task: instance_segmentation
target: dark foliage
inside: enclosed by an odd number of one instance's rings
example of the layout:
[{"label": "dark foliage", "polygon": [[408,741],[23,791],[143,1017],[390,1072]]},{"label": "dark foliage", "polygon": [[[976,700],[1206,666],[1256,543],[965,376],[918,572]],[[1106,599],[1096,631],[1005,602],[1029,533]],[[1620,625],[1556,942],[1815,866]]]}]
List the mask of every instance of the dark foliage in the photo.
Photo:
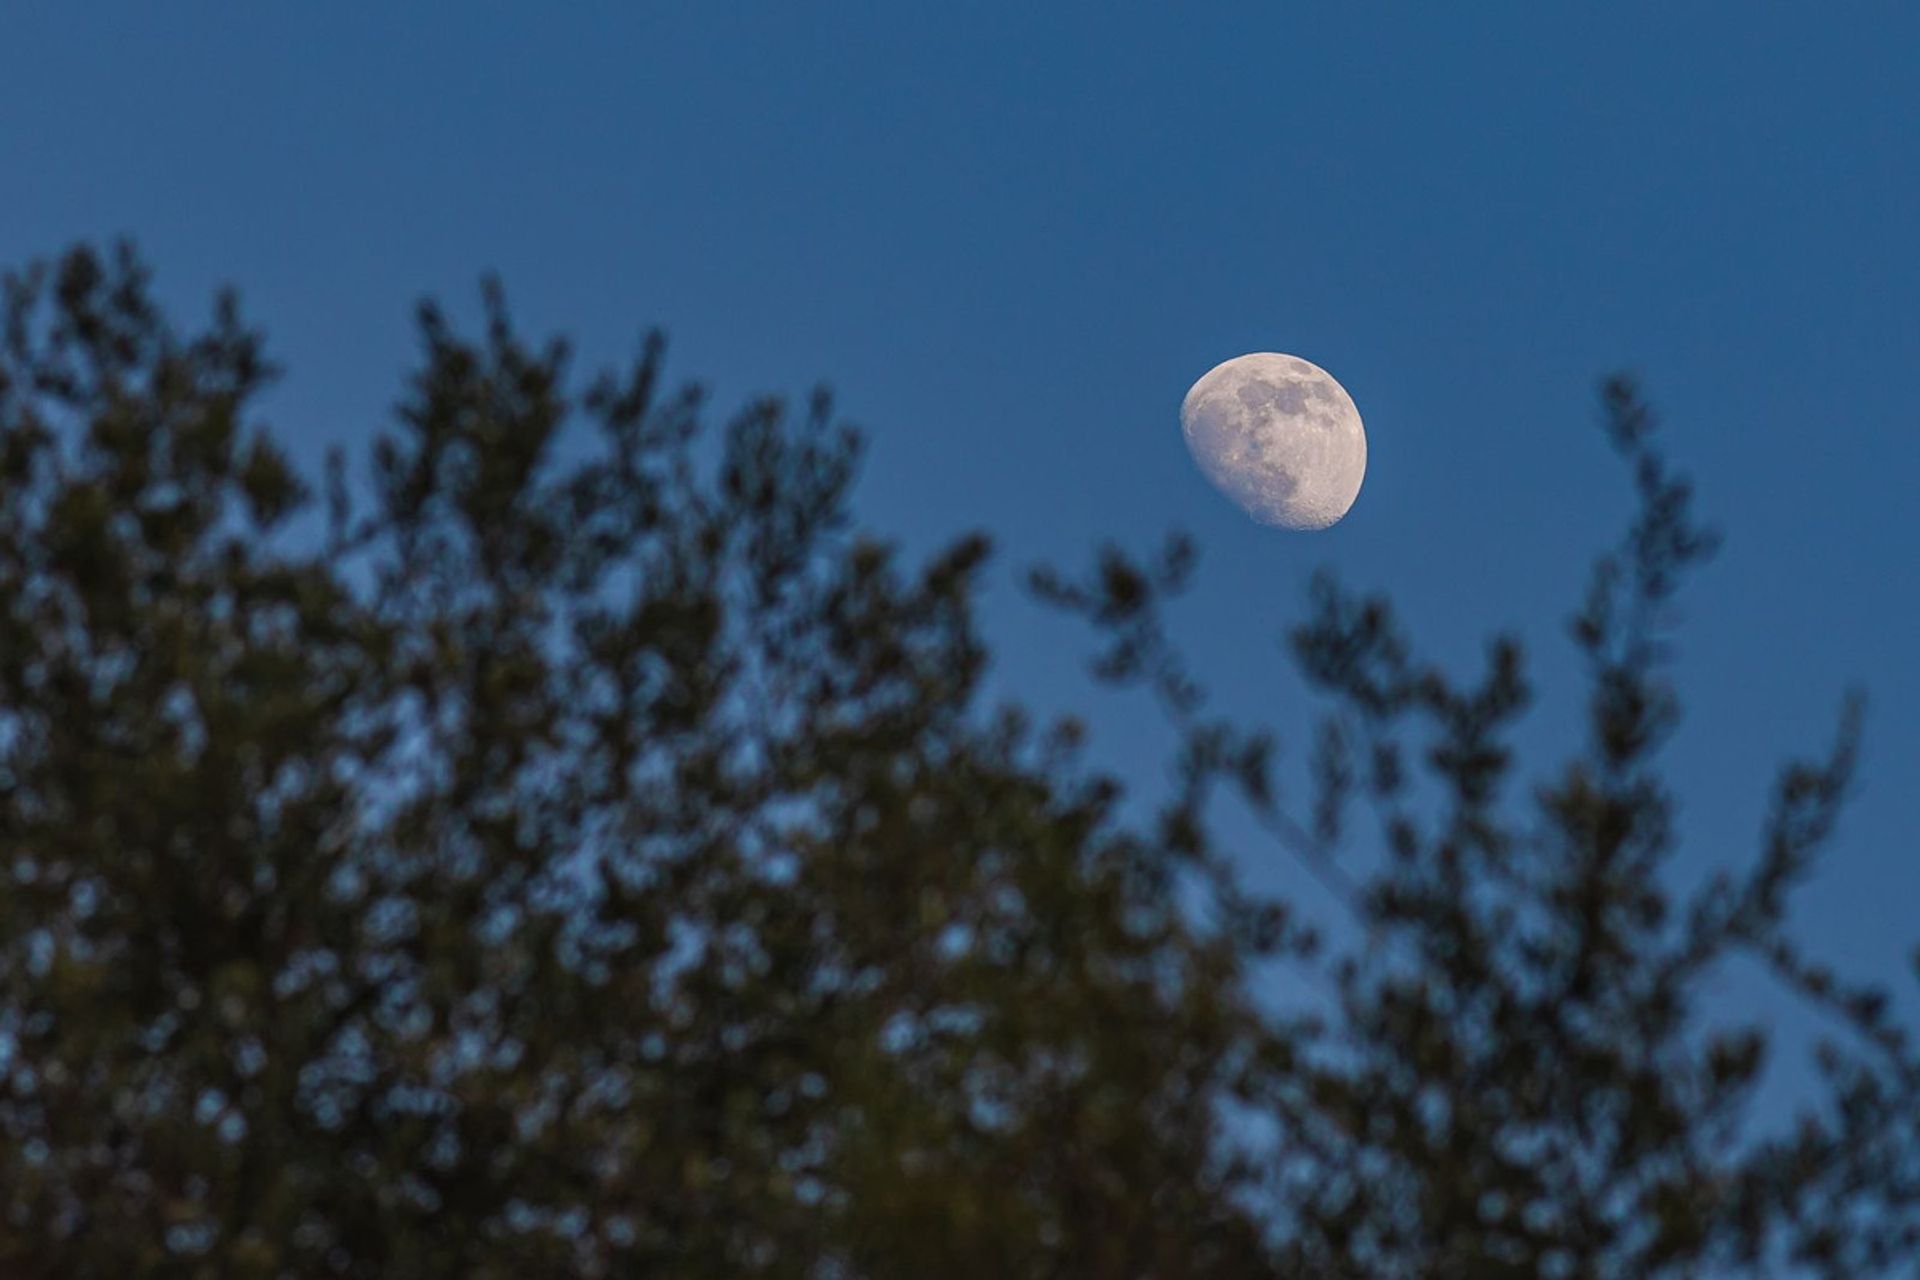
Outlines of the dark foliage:
[{"label": "dark foliage", "polygon": [[[1590,739],[1530,797],[1506,742],[1529,697],[1518,645],[1502,640],[1466,683],[1419,661],[1385,605],[1323,583],[1293,647],[1332,710],[1316,736],[1310,813],[1296,822],[1276,797],[1270,739],[1211,716],[1161,622],[1194,557],[1178,542],[1150,566],[1110,550],[1085,581],[1039,574],[1039,594],[1098,625],[1103,676],[1154,688],[1182,731],[1176,786],[1155,823],[1126,822],[1117,785],[1076,758],[1077,732],[980,705],[985,649],[972,615],[985,542],[968,538],[918,568],[848,522],[856,444],[818,397],[797,415],[768,400],[734,417],[716,451],[699,448],[700,397],[663,387],[657,341],[626,369],[573,391],[563,350],[518,339],[495,292],[477,339],[423,311],[424,356],[359,499],[338,459],[316,500],[256,417],[272,369],[228,300],[203,331],[181,334],[157,312],[137,262],[80,251],[8,281],[0,368],[0,1272],[8,1276],[1645,1277],[1791,1269],[1854,1277],[1912,1265],[1920,1178],[1916,1056],[1876,990],[1843,986],[1781,935],[1786,899],[1832,831],[1855,751],[1852,709],[1829,757],[1784,771],[1756,860],[1682,896],[1665,887],[1672,803],[1657,761],[1678,709],[1664,672],[1673,593],[1711,549],[1630,385],[1608,386],[1605,416],[1640,497],[1624,546],[1602,561],[1572,631],[1591,672]],[[1778,1133],[1748,1117],[1767,1037],[1702,1000],[1705,980],[1741,952],[1835,1018],[1822,1095]],[[1209,817],[1229,788],[1351,908],[1324,943],[1290,905],[1246,893]],[[1255,994],[1285,969],[1320,997],[1278,1012]],[[1376,813],[1382,838],[1347,837],[1356,805]]]}]

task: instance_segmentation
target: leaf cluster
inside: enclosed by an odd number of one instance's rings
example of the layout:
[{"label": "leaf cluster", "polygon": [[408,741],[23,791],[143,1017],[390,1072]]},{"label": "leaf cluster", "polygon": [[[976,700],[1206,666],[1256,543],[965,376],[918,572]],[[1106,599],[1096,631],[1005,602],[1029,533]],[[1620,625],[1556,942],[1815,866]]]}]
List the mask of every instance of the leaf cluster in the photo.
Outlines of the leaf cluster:
[{"label": "leaf cluster", "polygon": [[[668,387],[657,337],[623,367],[581,381],[563,345],[520,338],[495,287],[476,335],[423,307],[419,363],[360,484],[338,455],[312,485],[260,419],[273,368],[230,297],[192,333],[161,315],[137,258],[82,249],[8,279],[0,325],[0,1272],[26,1277],[535,1276],[1677,1276],[1790,1268],[1838,1277],[1885,1273],[1914,1260],[1919,1062],[1878,989],[1842,984],[1786,936],[1786,903],[1832,835],[1856,755],[1858,709],[1844,711],[1833,751],[1783,772],[1757,858],[1681,895],[1668,888],[1675,802],[1658,763],[1680,705],[1668,677],[1675,592],[1713,548],[1631,385],[1608,384],[1605,422],[1635,484],[1638,515],[1571,623],[1589,684],[1588,738],[1557,768],[1521,767],[1510,740],[1531,696],[1519,644],[1502,638],[1466,682],[1420,660],[1386,604],[1321,581],[1292,650],[1330,709],[1315,736],[1306,816],[1282,803],[1275,736],[1215,715],[1170,638],[1165,608],[1195,564],[1180,540],[1147,565],[1109,549],[1086,578],[1038,573],[1037,594],[1096,626],[1102,677],[1152,689],[1180,732],[1173,787],[1149,822],[1126,818],[1120,785],[1079,759],[1077,728],[982,704],[988,649],[973,612],[988,545],[972,536],[915,566],[849,516],[859,444],[826,400],[753,402],[708,441],[700,391]],[[1766,1028],[1710,1006],[1709,980],[1743,953],[1833,1018],[1822,1093],[1783,1131],[1753,1125]],[[1248,889],[1215,817],[1222,792],[1241,796],[1280,850],[1320,876],[1347,914],[1330,922]],[[1262,997],[1277,970],[1320,994],[1312,1009]]]}]

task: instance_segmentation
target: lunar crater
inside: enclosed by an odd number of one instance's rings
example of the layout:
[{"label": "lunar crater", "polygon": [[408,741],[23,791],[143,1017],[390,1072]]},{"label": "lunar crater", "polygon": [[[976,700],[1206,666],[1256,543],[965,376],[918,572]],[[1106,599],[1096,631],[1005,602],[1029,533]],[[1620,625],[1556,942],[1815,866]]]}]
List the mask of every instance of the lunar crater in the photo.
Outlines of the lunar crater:
[{"label": "lunar crater", "polygon": [[1321,368],[1299,357],[1254,352],[1217,365],[1194,384],[1182,405],[1182,431],[1195,461],[1209,481],[1259,523],[1300,530],[1324,529],[1344,516],[1357,496],[1366,469],[1366,434],[1356,407],[1342,386]]}]

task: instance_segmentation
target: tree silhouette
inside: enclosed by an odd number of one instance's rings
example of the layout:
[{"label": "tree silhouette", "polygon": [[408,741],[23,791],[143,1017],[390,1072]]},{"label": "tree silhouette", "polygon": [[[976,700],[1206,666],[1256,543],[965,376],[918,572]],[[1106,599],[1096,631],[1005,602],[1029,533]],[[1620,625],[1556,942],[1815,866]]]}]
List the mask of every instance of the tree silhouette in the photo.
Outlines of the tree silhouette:
[{"label": "tree silhouette", "polygon": [[[848,516],[858,445],[819,396],[797,414],[768,399],[733,417],[707,466],[699,393],[664,387],[660,345],[577,391],[563,349],[518,338],[495,290],[477,338],[422,309],[423,359],[358,491],[336,456],[317,500],[256,417],[272,368],[229,297],[202,330],[182,334],[158,312],[133,253],[77,251],[8,279],[0,382],[0,1267],[8,1276],[1664,1276],[1792,1270],[1859,1277],[1914,1262],[1920,1065],[1878,989],[1839,983],[1782,934],[1785,901],[1831,833],[1852,765],[1858,713],[1847,710],[1831,755],[1784,771],[1757,858],[1682,898],[1663,885],[1673,801],[1657,765],[1678,704],[1665,676],[1671,598],[1711,547],[1631,385],[1608,385],[1605,419],[1638,489],[1638,516],[1572,624],[1590,676],[1589,738],[1533,797],[1516,797],[1508,732],[1528,703],[1520,648],[1504,639],[1466,683],[1418,659],[1384,605],[1321,582],[1293,648],[1327,701],[1304,820],[1278,802],[1268,737],[1212,715],[1162,623],[1194,556],[1178,541],[1148,564],[1108,548],[1085,578],[1036,574],[1039,596],[1095,625],[1104,677],[1153,688],[1181,730],[1176,786],[1150,822],[1125,818],[1120,785],[1079,758],[1077,729],[982,705],[974,598],[987,544],[969,537],[916,568]],[[1767,1035],[1702,1007],[1703,981],[1741,952],[1837,1019],[1820,1094],[1778,1132],[1750,1116]],[[1349,909],[1337,924],[1244,888],[1211,817],[1220,792],[1234,791]],[[1325,1000],[1278,1010],[1259,993],[1277,968],[1300,974]]]}]

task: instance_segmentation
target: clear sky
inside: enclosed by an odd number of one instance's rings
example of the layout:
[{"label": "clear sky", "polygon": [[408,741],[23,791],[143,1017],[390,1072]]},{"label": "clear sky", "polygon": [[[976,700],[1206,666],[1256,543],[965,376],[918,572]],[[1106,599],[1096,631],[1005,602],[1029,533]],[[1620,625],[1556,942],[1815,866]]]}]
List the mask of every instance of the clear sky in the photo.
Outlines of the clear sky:
[{"label": "clear sky", "polygon": [[[271,406],[306,458],[367,438],[397,394],[421,294],[471,305],[480,273],[499,270],[528,329],[565,328],[591,364],[630,351],[645,326],[668,330],[674,371],[710,381],[721,404],[826,380],[873,441],[858,509],[917,549],[979,525],[1002,546],[991,611],[1002,689],[1097,711],[1119,768],[1155,778],[1146,710],[1097,702],[1076,680],[1083,636],[1012,591],[1013,569],[1040,559],[1078,561],[1104,536],[1144,547],[1177,526],[1202,542],[1202,583],[1180,618],[1201,672],[1219,694],[1301,743],[1304,705],[1274,644],[1316,565],[1393,594],[1433,653],[1466,663],[1493,626],[1521,626],[1545,681],[1541,740],[1569,729],[1570,670],[1560,628],[1593,551],[1626,513],[1626,489],[1596,431],[1595,382],[1615,368],[1640,372],[1728,545],[1690,597],[1682,673],[1692,702],[1673,757],[1686,797],[1682,878],[1752,850],[1771,770],[1787,752],[1825,745],[1842,688],[1858,680],[1871,694],[1863,784],[1836,857],[1800,902],[1800,931],[1845,968],[1888,974],[1920,933],[1920,861],[1910,846],[1920,782],[1920,400],[1920,11],[1907,4],[1046,4],[13,5],[0,38],[0,261],[13,266],[84,237],[136,236],[175,306],[198,313],[214,284],[235,282],[290,369]],[[1183,452],[1176,409],[1190,382],[1220,359],[1262,348],[1306,355],[1344,382],[1370,429],[1367,485],[1347,520],[1322,535],[1256,527],[1203,482]]]}]

